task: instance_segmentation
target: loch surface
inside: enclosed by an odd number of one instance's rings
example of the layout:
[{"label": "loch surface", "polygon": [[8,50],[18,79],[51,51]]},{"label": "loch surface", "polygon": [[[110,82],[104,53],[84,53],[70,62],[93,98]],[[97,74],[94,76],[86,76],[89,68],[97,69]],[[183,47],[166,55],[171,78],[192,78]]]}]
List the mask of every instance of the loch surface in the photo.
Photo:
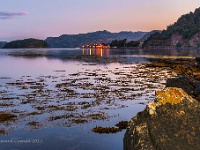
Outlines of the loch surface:
[{"label": "loch surface", "polygon": [[164,88],[166,79],[172,77],[172,72],[167,69],[149,68],[144,65],[152,59],[157,58],[193,58],[200,55],[198,50],[145,50],[123,49],[28,49],[0,49],[0,145],[0,149],[13,150],[34,150],[38,149],[45,150],[51,149],[64,150],[123,150],[123,138],[125,130],[117,133],[103,134],[95,133],[91,130],[97,126],[108,127],[114,127],[119,121],[128,121],[140,111],[142,111],[148,103],[154,100],[154,96],[155,90]]}]

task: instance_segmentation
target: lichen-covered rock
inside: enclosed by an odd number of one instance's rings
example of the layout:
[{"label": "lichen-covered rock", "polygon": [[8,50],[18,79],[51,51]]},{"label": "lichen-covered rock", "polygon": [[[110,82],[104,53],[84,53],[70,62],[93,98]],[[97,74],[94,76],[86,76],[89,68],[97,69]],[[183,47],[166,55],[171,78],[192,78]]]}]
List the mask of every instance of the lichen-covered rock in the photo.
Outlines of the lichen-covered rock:
[{"label": "lichen-covered rock", "polygon": [[[149,104],[143,112],[138,113],[137,117],[134,117],[129,123],[129,127],[126,132],[124,138],[124,150],[169,150],[169,149],[174,150],[189,150],[187,149],[198,150],[200,147],[200,103],[194,99],[190,97],[187,93],[180,88],[167,88],[161,91],[157,91],[156,94],[157,100],[153,103]],[[152,112],[148,111],[152,108]]]},{"label": "lichen-covered rock", "polygon": [[156,93],[156,100],[158,104],[159,105],[163,105],[167,103],[169,103],[173,105],[176,104],[180,103],[183,99],[188,97],[189,99],[189,96],[180,88],[166,88],[163,90],[157,90]]},{"label": "lichen-covered rock", "polygon": [[166,105],[164,104],[168,103],[172,105],[174,105],[179,103],[185,98],[191,101],[192,103],[192,98],[184,91],[180,88],[170,87],[172,88],[166,88],[163,90],[157,90],[156,93],[156,99],[155,103],[149,103],[147,107],[147,109],[150,115],[152,115],[156,114],[156,107],[158,107],[162,105]]},{"label": "lichen-covered rock", "polygon": [[124,150],[154,150],[154,147],[151,142],[151,137],[149,136],[149,132],[147,122],[142,119],[147,117],[146,115],[148,114],[144,113],[139,113],[138,116],[133,117],[129,123],[129,125],[126,132],[124,136]]}]

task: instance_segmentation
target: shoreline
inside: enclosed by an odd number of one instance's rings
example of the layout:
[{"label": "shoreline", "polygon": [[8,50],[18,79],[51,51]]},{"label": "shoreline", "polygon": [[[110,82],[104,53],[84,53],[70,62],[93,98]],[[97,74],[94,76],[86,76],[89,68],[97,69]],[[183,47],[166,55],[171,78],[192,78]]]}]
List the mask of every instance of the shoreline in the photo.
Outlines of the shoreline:
[{"label": "shoreline", "polygon": [[154,150],[161,149],[187,149],[189,148],[196,149],[200,146],[199,137],[198,139],[200,128],[199,129],[200,119],[200,78],[199,57],[194,60],[178,59],[174,60],[166,59],[155,60],[148,64],[148,67],[157,67],[159,68],[170,67],[176,76],[173,78],[167,80],[166,87],[165,89],[156,91],[156,98],[154,102],[149,104],[143,111],[138,113],[135,117],[133,117],[129,123],[129,126],[124,136],[124,150],[133,150],[150,149]]}]

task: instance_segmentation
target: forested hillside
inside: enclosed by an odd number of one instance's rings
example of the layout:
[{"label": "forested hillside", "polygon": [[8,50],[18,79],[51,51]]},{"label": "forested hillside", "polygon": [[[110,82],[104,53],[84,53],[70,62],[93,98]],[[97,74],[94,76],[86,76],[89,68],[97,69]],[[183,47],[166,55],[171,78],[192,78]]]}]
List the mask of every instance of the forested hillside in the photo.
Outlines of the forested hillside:
[{"label": "forested hillside", "polygon": [[163,30],[161,33],[157,32],[151,35],[145,42],[143,46],[145,48],[167,47],[171,48],[176,47],[200,47],[200,7],[193,12],[183,15],[173,24],[168,26],[166,30]]}]

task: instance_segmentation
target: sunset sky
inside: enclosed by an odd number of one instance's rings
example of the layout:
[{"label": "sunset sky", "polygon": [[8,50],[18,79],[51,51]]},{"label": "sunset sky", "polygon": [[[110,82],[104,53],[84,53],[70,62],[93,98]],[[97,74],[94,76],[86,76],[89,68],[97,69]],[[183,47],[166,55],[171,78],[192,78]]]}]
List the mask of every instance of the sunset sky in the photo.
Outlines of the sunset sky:
[{"label": "sunset sky", "polygon": [[162,30],[167,26],[173,23],[182,15],[194,10],[200,6],[200,0],[0,0],[0,41],[8,41],[18,39],[31,38],[29,37],[43,39],[49,36],[58,36],[62,34],[72,34],[92,32],[102,30],[107,30],[112,32],[127,31],[150,31],[156,29]]}]

